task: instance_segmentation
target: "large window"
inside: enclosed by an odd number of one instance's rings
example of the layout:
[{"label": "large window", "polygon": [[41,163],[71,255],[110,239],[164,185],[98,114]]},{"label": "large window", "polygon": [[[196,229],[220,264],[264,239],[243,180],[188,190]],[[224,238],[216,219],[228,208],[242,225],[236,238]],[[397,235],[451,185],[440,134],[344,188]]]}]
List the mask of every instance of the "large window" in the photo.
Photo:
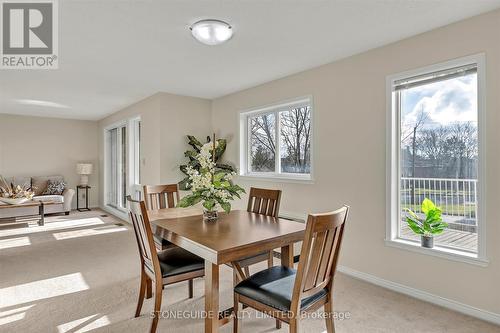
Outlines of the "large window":
[{"label": "large window", "polygon": [[241,113],[241,148],[240,171],[241,175],[272,177],[310,180],[312,172],[312,107],[310,97],[291,102],[285,103],[247,112]]},{"label": "large window", "polygon": [[125,208],[126,186],[124,186],[126,181],[126,161],[127,147],[126,140],[127,128],[124,124],[120,126],[113,128],[107,130],[106,134],[107,162],[106,174],[107,186],[106,201],[108,205],[114,208]]},{"label": "large window", "polygon": [[401,243],[419,245],[420,237],[415,235],[406,223],[406,210],[410,209],[422,217],[421,203],[426,198],[431,199],[436,205],[441,207],[443,219],[449,227],[434,239],[435,250],[479,258],[484,255],[484,240],[481,236],[482,225],[480,179],[481,173],[480,162],[481,158],[480,139],[481,124],[480,119],[482,105],[481,96],[482,63],[480,57],[472,57],[389,78],[391,101],[391,151],[389,165],[391,174],[390,195],[391,224],[388,228],[388,237],[390,241],[403,241]]},{"label": "large window", "polygon": [[105,202],[106,207],[119,211],[123,211],[126,207],[126,196],[131,195],[137,199],[140,199],[140,118],[135,118],[109,127],[105,129]]}]

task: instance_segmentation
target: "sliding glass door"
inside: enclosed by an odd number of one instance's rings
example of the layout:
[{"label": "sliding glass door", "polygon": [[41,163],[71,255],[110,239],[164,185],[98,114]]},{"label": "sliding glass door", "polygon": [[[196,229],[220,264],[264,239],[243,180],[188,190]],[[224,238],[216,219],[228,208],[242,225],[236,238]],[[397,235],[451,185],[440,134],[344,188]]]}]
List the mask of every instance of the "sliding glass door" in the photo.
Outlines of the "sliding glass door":
[{"label": "sliding glass door", "polygon": [[140,119],[137,118],[109,127],[105,129],[105,205],[110,208],[122,211],[126,210],[126,195],[132,195],[135,199],[140,199],[138,189],[140,189]]}]

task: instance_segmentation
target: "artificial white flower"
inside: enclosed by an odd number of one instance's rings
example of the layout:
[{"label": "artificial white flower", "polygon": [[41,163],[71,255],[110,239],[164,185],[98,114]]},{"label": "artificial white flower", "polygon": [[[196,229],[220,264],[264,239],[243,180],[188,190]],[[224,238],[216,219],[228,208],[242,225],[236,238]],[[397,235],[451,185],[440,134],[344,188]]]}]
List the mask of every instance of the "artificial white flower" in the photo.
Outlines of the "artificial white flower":
[{"label": "artificial white flower", "polygon": [[[231,184],[232,177],[237,173],[225,173],[222,177],[218,176],[215,183],[214,176],[222,171],[216,169],[216,164],[213,159],[213,151],[214,147],[212,142],[208,142],[202,146],[199,153],[195,157],[200,166],[199,171],[188,165],[185,171],[189,178],[191,185],[192,194],[186,197],[181,200],[181,206],[186,207],[202,200],[204,205],[208,203],[211,209],[215,210],[217,205],[221,205],[225,210],[229,212],[231,206],[227,205],[233,198],[234,193],[245,192],[240,188],[235,189],[227,185],[227,181]],[[215,147],[219,147],[217,140]]]}]

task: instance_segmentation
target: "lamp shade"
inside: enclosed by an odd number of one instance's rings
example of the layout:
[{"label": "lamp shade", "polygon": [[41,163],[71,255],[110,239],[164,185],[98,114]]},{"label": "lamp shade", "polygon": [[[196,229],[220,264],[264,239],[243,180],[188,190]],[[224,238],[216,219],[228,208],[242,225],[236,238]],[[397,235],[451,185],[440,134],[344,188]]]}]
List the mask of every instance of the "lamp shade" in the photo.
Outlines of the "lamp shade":
[{"label": "lamp shade", "polygon": [[89,163],[80,163],[78,164],[77,165],[77,174],[82,175],[88,175],[92,174],[93,169],[93,165]]}]

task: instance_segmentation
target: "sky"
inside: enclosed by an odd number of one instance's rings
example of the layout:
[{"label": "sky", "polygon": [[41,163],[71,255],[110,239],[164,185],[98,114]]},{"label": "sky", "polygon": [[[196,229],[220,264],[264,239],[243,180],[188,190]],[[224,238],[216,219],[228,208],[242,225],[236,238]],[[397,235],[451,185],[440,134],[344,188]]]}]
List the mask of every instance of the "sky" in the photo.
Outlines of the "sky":
[{"label": "sky", "polygon": [[427,120],[424,126],[429,128],[459,122],[473,122],[477,123],[477,74],[469,74],[469,75],[412,88],[403,91],[402,96],[402,123],[407,126],[412,126],[422,110],[427,114]]}]

